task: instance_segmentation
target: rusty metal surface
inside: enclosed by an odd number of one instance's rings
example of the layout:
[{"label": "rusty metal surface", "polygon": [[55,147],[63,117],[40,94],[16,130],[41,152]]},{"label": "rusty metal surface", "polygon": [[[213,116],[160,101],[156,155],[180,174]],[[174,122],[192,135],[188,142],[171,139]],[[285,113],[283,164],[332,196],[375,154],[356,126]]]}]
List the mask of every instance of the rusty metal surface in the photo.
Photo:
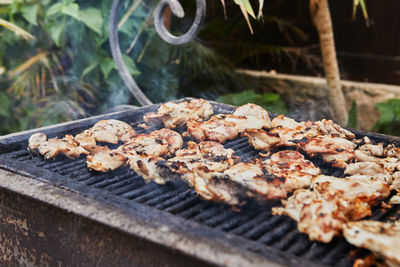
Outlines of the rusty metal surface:
[{"label": "rusty metal surface", "polygon": [[73,213],[50,205],[45,203],[2,188],[0,192],[0,266],[168,266],[211,266],[210,264],[192,257],[135,236],[130,235]]},{"label": "rusty metal surface", "polygon": [[[69,190],[0,169],[0,225],[1,231],[0,250],[3,256],[0,257],[0,266],[13,266],[15,262],[23,264],[26,259],[29,263],[40,263],[41,259],[46,259],[50,263],[66,265],[73,261],[80,263],[85,262],[93,266],[100,254],[89,257],[84,249],[88,246],[94,246],[93,251],[100,251],[100,247],[88,244],[92,238],[99,245],[104,243],[108,238],[112,238],[116,249],[104,253],[115,258],[122,253],[129,254],[129,258],[123,262],[130,266],[135,266],[139,258],[143,264],[147,257],[155,258],[145,263],[156,266],[173,265],[175,261],[180,266],[199,266],[203,265],[236,266],[279,266],[279,264],[253,253],[237,249],[231,245],[243,241],[234,237],[227,239],[221,238],[217,233],[213,237],[197,235],[196,230],[202,230],[200,225],[194,231],[184,221],[177,225],[171,225],[168,216],[163,218],[159,212],[149,214],[148,221],[143,220],[143,215],[140,210],[135,214]],[[187,265],[189,258],[197,265]],[[191,235],[185,234],[184,229],[193,231]],[[107,258],[99,266],[107,266]],[[162,255],[158,256],[158,250],[164,250]],[[89,231],[90,235],[85,235],[82,231]],[[133,244],[137,244],[138,250],[134,250]],[[53,235],[63,229],[57,237]],[[73,248],[66,248],[67,244]],[[147,253],[145,247],[151,251]],[[186,260],[181,261],[179,256]],[[84,238],[85,242],[78,240]],[[172,263],[166,261],[173,259]],[[75,244],[81,244],[77,248]]]}]

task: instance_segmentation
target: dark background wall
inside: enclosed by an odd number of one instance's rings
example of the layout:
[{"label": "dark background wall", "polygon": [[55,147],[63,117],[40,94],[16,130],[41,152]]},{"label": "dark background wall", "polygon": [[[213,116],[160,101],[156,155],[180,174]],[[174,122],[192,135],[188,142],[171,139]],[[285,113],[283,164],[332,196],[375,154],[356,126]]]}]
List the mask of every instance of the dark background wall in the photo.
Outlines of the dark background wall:
[{"label": "dark background wall", "polygon": [[339,58],[345,75],[352,79],[393,84],[400,84],[400,1],[396,0],[367,0],[368,14],[370,18],[370,25],[368,28],[359,11],[356,20],[352,20],[352,7],[353,1],[345,0],[335,0],[330,2],[337,48]]}]

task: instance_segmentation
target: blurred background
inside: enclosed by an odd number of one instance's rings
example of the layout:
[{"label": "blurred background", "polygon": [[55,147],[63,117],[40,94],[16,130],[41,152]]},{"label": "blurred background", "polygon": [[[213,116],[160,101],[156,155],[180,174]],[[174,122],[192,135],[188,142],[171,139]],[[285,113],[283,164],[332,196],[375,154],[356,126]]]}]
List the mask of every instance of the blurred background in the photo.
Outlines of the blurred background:
[{"label": "blurred background", "polygon": [[[263,106],[269,111],[304,119],[332,118],[332,111],[327,103],[327,93],[318,35],[310,17],[309,0],[264,0],[263,16],[261,20],[250,19],[254,34],[251,33],[240,9],[233,1],[226,0],[226,17],[221,1],[207,0],[207,19],[196,40],[186,45],[174,46],[165,43],[155,32],[152,14],[158,1],[140,0],[126,0],[120,13],[119,34],[120,43],[126,65],[142,90],[154,104],[187,96],[200,97],[236,105],[252,102]],[[118,105],[139,105],[121,79],[111,56],[108,27],[112,0],[63,1],[35,0],[0,0],[0,135],[103,113]],[[400,2],[396,0],[386,0],[384,4],[377,0],[366,1],[368,21],[362,11],[354,12],[354,2],[350,0],[329,1],[338,58],[347,108],[349,115],[349,127],[400,135]],[[169,28],[176,34],[185,32],[192,22],[196,6],[194,0],[180,0],[187,14],[183,20],[171,16],[166,19]],[[251,2],[256,10],[259,1]]]}]

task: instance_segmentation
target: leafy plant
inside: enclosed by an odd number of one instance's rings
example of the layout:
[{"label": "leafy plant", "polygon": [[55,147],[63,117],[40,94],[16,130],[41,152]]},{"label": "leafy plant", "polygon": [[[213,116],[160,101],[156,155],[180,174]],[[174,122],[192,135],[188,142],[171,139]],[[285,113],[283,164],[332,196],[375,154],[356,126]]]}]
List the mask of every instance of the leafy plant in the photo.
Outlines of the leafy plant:
[{"label": "leafy plant", "polygon": [[347,127],[354,129],[357,129],[357,106],[355,100],[352,104],[351,109],[350,109],[348,117],[349,117]]},{"label": "leafy plant", "polygon": [[218,97],[218,101],[229,104],[233,105],[238,106],[248,103],[253,103],[261,106],[267,110],[274,113],[279,114],[287,114],[288,112],[286,107],[284,103],[280,98],[279,94],[268,93],[258,94],[251,90],[247,90],[239,93],[228,94]]},{"label": "leafy plant", "polygon": [[400,135],[400,99],[390,99],[388,101],[376,104],[377,109],[380,111],[380,117],[378,122],[374,125],[373,130],[383,133],[393,135]]}]

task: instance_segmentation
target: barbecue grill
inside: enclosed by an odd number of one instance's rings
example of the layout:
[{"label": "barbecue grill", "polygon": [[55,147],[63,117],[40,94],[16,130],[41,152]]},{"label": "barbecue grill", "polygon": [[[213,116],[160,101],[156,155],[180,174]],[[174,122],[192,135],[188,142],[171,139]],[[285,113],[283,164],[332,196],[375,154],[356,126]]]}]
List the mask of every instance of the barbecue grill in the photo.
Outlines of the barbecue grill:
[{"label": "barbecue grill", "polygon": [[[128,167],[106,173],[95,173],[87,170],[84,157],[74,160],[61,157],[47,161],[40,156],[27,152],[27,141],[31,134],[40,131],[52,137],[78,133],[90,127],[100,119],[118,119],[132,124],[139,133],[147,130],[136,126],[142,122],[143,113],[156,111],[159,105],[152,105],[141,108],[98,116],[0,137],[0,226],[2,230],[0,234],[0,265],[45,264],[54,265],[60,263],[73,266],[84,264],[107,266],[116,265],[154,265],[185,266],[194,265],[247,266],[251,265],[318,266],[334,265],[351,266],[355,258],[367,255],[365,250],[357,249],[340,237],[328,244],[309,241],[307,236],[298,232],[296,223],[286,216],[272,216],[271,207],[280,203],[259,204],[250,202],[239,211],[227,205],[201,200],[183,181],[158,185],[152,182],[147,184]],[[224,144],[225,148],[231,148],[243,159],[257,156],[258,152],[250,147],[246,138],[239,137]],[[369,133],[357,132],[358,137],[366,135],[377,142],[400,144],[399,138]],[[373,219],[383,220],[397,216],[399,210],[397,206],[388,210],[374,209]],[[233,106],[212,102],[215,113],[230,113],[234,110]],[[339,174],[337,169],[321,166],[325,174]]]}]

